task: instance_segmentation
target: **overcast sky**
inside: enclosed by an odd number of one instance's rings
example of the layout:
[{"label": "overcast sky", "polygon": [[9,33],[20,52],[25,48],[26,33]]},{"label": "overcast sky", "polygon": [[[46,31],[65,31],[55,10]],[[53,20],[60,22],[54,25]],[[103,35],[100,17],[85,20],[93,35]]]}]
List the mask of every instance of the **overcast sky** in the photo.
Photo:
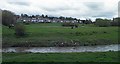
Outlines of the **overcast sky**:
[{"label": "overcast sky", "polygon": [[17,14],[23,14],[21,13],[25,14],[24,13],[31,15],[33,14],[34,15],[39,15],[44,14],[50,16],[58,16],[73,17],[82,19],[87,18],[95,19],[96,18],[110,18],[117,17],[118,15],[118,4],[119,0],[18,0],[20,1],[14,0],[0,0],[0,9],[4,10],[8,10],[12,11]]}]

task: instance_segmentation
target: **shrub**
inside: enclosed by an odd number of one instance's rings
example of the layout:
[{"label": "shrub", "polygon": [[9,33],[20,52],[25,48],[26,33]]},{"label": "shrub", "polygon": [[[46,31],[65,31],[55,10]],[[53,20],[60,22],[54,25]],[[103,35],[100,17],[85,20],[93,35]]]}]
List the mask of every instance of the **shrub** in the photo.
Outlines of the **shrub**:
[{"label": "shrub", "polygon": [[117,18],[113,18],[113,21],[111,23],[112,26],[120,26],[120,18],[119,17]]},{"label": "shrub", "polygon": [[70,27],[74,27],[78,28],[78,25],[80,24],[77,23],[65,22],[61,24],[63,25],[62,26]]},{"label": "shrub", "polygon": [[16,24],[15,27],[15,35],[18,36],[25,36],[25,26],[24,25],[19,23],[20,24]]},{"label": "shrub", "polygon": [[96,25],[100,27],[106,27],[110,26],[110,20],[106,19],[96,19],[95,25]]},{"label": "shrub", "polygon": [[63,24],[62,22],[62,26],[73,26],[73,23],[68,22],[64,22]]},{"label": "shrub", "polygon": [[26,25],[29,25],[31,23],[29,22],[22,22]]},{"label": "shrub", "polygon": [[115,26],[119,26],[118,22],[116,21],[110,23],[112,24],[110,25]]}]

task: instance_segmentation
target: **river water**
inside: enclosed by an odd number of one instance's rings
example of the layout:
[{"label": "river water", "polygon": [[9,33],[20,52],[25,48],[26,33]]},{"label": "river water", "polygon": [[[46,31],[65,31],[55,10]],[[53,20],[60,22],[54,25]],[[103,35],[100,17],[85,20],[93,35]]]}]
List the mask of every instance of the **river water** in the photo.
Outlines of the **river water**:
[{"label": "river water", "polygon": [[59,53],[72,52],[100,52],[113,51],[119,51],[120,49],[118,48],[120,45],[120,44],[118,45],[119,44],[114,44],[112,45],[104,45],[90,46],[86,46],[72,47],[16,47],[4,48],[3,47],[2,52],[13,52],[17,53],[21,52],[25,52],[38,53]]}]

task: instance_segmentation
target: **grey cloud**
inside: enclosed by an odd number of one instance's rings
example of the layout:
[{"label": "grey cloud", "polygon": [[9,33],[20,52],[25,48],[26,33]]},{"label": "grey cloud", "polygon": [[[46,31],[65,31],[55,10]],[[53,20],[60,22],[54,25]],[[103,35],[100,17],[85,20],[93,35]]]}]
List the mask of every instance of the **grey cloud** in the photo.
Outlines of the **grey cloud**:
[{"label": "grey cloud", "polygon": [[9,4],[13,4],[23,6],[29,6],[30,5],[29,2],[8,2]]},{"label": "grey cloud", "polygon": [[51,12],[57,12],[62,11],[75,10],[79,10],[79,8],[70,7],[66,6],[59,6],[57,7],[41,7],[43,10]]},{"label": "grey cloud", "polygon": [[107,8],[105,10],[104,6],[104,2],[85,2],[84,4],[88,9],[88,13],[87,11],[85,15],[84,13],[84,16],[97,17],[106,17],[111,18],[116,15],[115,11],[117,10],[106,10]]},{"label": "grey cloud", "polygon": [[[116,9],[114,5],[114,8],[108,6],[110,5],[105,6],[107,5],[106,4],[107,2],[102,1],[104,2],[80,2],[77,0],[75,0],[73,3],[73,0],[70,1],[72,2],[67,1],[69,2],[64,2],[66,1],[62,0],[59,2],[55,2],[55,3],[53,2],[53,3],[49,1],[55,1],[57,0],[41,0],[37,1],[31,0],[30,2],[26,0],[24,0],[19,2],[17,1],[5,1],[8,2],[2,5],[4,6],[1,6],[2,2],[0,5],[0,7],[6,9],[10,10],[15,11],[16,14],[21,13],[27,13],[31,15],[34,14],[34,15],[37,14],[44,14],[52,16],[63,16],[67,17],[68,16],[80,18],[81,17],[86,17],[84,18],[91,17],[112,17],[116,15],[116,10],[112,10],[115,9]],[[14,9],[15,8],[17,9]]]},{"label": "grey cloud", "polygon": [[58,11],[56,12],[60,11],[71,10],[70,8],[42,8],[47,11],[53,12]]},{"label": "grey cloud", "polygon": [[106,12],[102,12],[92,16],[93,17],[105,17],[112,18],[112,16],[116,15],[116,13],[112,11],[108,11]]},{"label": "grey cloud", "polygon": [[86,2],[84,3],[89,9],[94,10],[101,10],[102,8],[103,6],[104,8],[104,3],[100,2]]}]

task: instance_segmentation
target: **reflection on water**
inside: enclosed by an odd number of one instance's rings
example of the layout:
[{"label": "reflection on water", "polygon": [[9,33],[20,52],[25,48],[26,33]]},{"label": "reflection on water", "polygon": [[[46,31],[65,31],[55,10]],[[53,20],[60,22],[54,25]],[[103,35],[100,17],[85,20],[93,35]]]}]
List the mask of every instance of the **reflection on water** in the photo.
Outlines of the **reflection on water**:
[{"label": "reflection on water", "polygon": [[30,48],[26,47],[16,47],[4,48],[3,47],[2,52],[17,52],[15,53],[22,52],[27,52],[38,53],[36,52],[43,53],[49,53],[62,52],[62,53],[67,52],[99,52],[112,51],[118,51],[119,49],[118,48],[120,45],[115,44],[113,45],[105,45],[91,46],[86,46],[72,47],[28,47]]}]

